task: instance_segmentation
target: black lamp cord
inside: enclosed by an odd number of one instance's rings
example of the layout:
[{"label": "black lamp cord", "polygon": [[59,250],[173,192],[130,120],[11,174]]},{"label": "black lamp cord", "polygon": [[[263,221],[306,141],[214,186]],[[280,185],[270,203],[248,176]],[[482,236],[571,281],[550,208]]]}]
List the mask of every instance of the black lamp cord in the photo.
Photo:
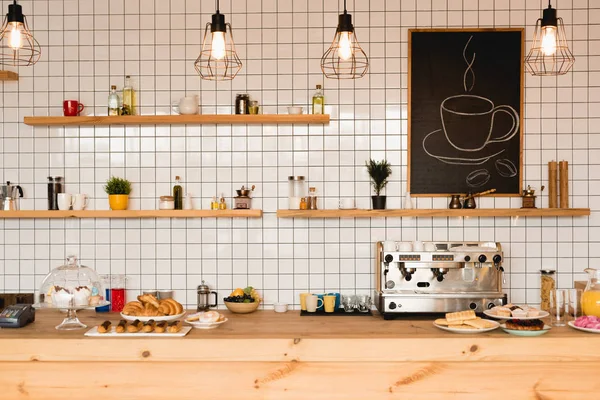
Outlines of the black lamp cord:
[{"label": "black lamp cord", "polygon": [[216,13],[219,14],[220,12],[219,7],[220,9],[219,4],[219,0],[216,0]]},{"label": "black lamp cord", "polygon": [[347,0],[344,0],[344,14],[347,14],[346,1]]}]

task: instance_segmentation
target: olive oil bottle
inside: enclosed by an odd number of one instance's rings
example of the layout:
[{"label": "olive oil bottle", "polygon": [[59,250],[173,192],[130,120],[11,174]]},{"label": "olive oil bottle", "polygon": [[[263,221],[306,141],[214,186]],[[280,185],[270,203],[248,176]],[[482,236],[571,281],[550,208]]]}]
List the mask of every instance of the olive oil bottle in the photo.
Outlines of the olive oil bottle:
[{"label": "olive oil bottle", "polygon": [[316,91],[312,99],[312,113],[315,114],[324,114],[325,112],[324,107],[325,109],[325,101],[321,85],[316,85]]},{"label": "olive oil bottle", "polygon": [[177,210],[182,210],[183,208],[183,190],[181,185],[180,184],[180,176],[175,176],[176,184],[173,188],[174,205],[174,209]]},{"label": "olive oil bottle", "polygon": [[125,79],[125,85],[122,92],[123,107],[122,114],[125,115],[137,115],[137,102],[136,93],[133,87],[131,78],[128,74]]},{"label": "olive oil bottle", "polygon": [[121,100],[119,96],[116,92],[116,86],[112,84],[111,88],[111,92],[109,96],[108,97],[108,115],[111,116],[116,116],[120,115],[121,107]]}]

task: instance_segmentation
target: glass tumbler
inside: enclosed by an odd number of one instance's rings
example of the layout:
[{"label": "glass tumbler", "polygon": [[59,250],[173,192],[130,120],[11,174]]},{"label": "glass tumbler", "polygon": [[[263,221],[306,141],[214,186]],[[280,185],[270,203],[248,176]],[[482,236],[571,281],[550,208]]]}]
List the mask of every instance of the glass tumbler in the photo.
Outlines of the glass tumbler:
[{"label": "glass tumbler", "polygon": [[583,292],[581,289],[570,289],[566,291],[568,295],[567,300],[567,305],[568,321],[574,321],[578,318],[584,315],[583,313],[581,300]]},{"label": "glass tumbler", "polygon": [[125,295],[125,290],[126,276],[122,274],[112,275],[111,280],[112,284],[111,289],[111,311],[116,312],[121,312],[123,309],[126,302]]},{"label": "glass tumbler", "polygon": [[567,313],[565,311],[566,307],[567,295],[567,291],[563,289],[557,289],[550,292],[550,304],[549,311],[551,319],[552,326],[566,326]]}]

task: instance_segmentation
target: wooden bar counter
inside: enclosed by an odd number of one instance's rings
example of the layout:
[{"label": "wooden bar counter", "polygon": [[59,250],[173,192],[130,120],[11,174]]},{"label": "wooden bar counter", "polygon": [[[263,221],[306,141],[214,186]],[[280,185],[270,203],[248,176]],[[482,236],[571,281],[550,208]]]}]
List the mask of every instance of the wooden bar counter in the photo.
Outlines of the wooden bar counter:
[{"label": "wooden bar counter", "polygon": [[[38,312],[36,322],[23,329],[0,329],[0,399],[189,399],[304,399],[443,399],[570,399],[597,398],[600,391],[600,336],[576,331],[568,327],[554,328],[545,336],[530,338],[514,337],[499,330],[478,335],[453,334],[436,329],[430,320],[405,320],[385,321],[379,316],[362,316],[300,317],[298,310],[279,315],[269,310],[245,315],[225,313],[229,321],[215,330],[193,330],[184,338],[88,338],[83,336],[84,331],[59,332],[54,328],[64,317],[57,311]],[[118,321],[119,315],[82,312],[79,318],[91,327],[105,320]]]}]

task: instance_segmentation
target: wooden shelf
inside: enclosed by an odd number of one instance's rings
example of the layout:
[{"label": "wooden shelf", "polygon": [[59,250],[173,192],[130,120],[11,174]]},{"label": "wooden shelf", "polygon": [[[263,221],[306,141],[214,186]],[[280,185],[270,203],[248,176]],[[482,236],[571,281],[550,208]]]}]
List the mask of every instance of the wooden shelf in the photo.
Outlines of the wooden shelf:
[{"label": "wooden shelf", "polygon": [[590,209],[586,208],[558,209],[528,209],[512,208],[510,209],[461,209],[457,210],[445,209],[396,209],[376,210],[366,209],[344,210],[333,209],[329,210],[278,210],[276,215],[280,218],[366,218],[389,217],[515,217],[519,216],[526,217],[565,217],[586,216],[590,216]]},{"label": "wooden shelf", "polygon": [[77,218],[229,218],[233,217],[250,218],[258,218],[262,216],[262,210],[253,209],[251,210],[235,210],[230,209],[226,210],[126,210],[122,211],[102,210],[85,210],[81,211],[39,210],[0,211],[0,219],[14,219],[18,218],[29,219],[33,218],[52,219]]},{"label": "wooden shelf", "polygon": [[18,81],[18,79],[19,75],[16,73],[11,71],[1,70],[0,71],[0,81]]},{"label": "wooden shelf", "polygon": [[223,124],[236,125],[243,124],[247,125],[254,124],[327,124],[330,120],[330,115],[322,114],[315,115],[311,114],[292,115],[284,114],[236,115],[217,114],[211,115],[150,115],[128,116],[78,116],[72,117],[52,116],[24,117],[24,124],[32,126],[80,126],[125,125],[164,125],[201,124]]}]

